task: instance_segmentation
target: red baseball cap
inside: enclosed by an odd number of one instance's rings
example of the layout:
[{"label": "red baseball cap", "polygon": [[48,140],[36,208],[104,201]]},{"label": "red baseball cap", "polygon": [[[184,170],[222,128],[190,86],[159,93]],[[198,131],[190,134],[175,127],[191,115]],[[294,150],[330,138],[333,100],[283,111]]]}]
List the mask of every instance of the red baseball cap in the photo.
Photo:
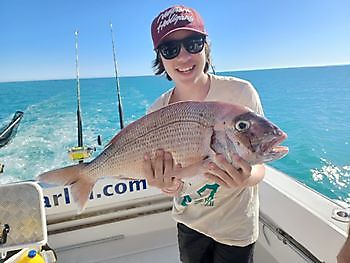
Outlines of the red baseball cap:
[{"label": "red baseball cap", "polygon": [[183,29],[192,31],[207,35],[206,31],[204,27],[204,23],[201,17],[198,12],[191,8],[183,6],[173,6],[161,12],[153,21],[151,27],[151,31],[154,48],[156,49],[164,38],[171,33]]}]

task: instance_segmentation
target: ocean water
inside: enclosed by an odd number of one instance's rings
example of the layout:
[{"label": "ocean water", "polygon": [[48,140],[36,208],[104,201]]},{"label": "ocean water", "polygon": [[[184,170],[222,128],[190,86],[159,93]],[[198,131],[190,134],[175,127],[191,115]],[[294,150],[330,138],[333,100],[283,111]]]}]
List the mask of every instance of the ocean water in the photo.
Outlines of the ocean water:
[{"label": "ocean water", "polygon": [[[289,146],[290,152],[286,157],[270,164],[330,198],[350,202],[350,65],[342,66],[314,67],[225,72],[216,74],[236,76],[251,81],[260,94],[266,116],[283,129],[289,136],[284,145]],[[0,83],[0,127],[9,122],[16,110],[24,110],[24,116],[19,126],[17,134],[10,144],[0,149],[0,162],[5,165],[4,173],[0,174],[0,184],[34,178],[43,171],[73,164],[66,153],[69,148],[77,145],[76,102],[76,81],[72,80],[58,80]],[[97,145],[97,136],[101,134],[104,146],[119,130],[117,98],[114,78],[81,79],[81,104],[83,123],[84,144],[96,147],[93,158],[104,148]],[[147,108],[160,94],[170,88],[173,84],[162,77],[146,76],[120,77],[120,85],[126,125],[144,115]]]}]

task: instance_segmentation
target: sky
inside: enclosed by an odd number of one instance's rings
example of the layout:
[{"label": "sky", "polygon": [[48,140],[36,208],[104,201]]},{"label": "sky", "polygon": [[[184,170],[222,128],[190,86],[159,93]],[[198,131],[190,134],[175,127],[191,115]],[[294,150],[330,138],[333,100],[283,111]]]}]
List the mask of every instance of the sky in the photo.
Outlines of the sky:
[{"label": "sky", "polygon": [[30,80],[75,79],[75,30],[79,30],[79,69],[81,78],[106,77],[114,77],[114,67],[111,38],[109,23],[112,22],[113,26],[119,76],[153,75],[152,64],[155,54],[153,50],[150,32],[150,25],[154,17],[169,6],[180,4],[196,9],[204,19],[211,46],[213,63],[216,71],[228,71],[273,68],[350,64],[350,0],[215,0],[209,1],[201,0],[181,1],[159,0],[128,1],[108,0],[0,0],[0,82]]}]

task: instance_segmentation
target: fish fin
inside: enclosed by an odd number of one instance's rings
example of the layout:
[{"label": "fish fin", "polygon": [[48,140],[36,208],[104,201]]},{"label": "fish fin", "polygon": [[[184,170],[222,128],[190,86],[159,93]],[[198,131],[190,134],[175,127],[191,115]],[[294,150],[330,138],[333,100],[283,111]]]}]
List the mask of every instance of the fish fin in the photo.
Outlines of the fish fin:
[{"label": "fish fin", "polygon": [[78,213],[81,213],[85,208],[90,195],[92,189],[97,180],[94,178],[92,179],[83,173],[83,169],[86,165],[86,163],[80,164],[66,167],[46,172],[38,176],[37,180],[41,182],[51,183],[61,185],[71,185],[70,189],[74,200],[77,204],[78,208]]},{"label": "fish fin", "polygon": [[91,192],[96,182],[96,180],[89,180],[86,175],[82,175],[77,181],[72,184],[70,189],[73,196],[74,201],[77,203],[78,209],[78,214],[79,214],[85,209]]},{"label": "fish fin", "polygon": [[68,166],[66,167],[53,170],[40,174],[37,178],[38,181],[47,183],[52,184],[63,185],[67,185],[71,184],[75,182],[79,179],[81,172],[82,168],[86,165],[84,164],[77,164],[79,165]]},{"label": "fish fin", "polygon": [[116,138],[118,134],[112,138],[105,146],[104,149],[105,149],[112,145],[117,139]]}]

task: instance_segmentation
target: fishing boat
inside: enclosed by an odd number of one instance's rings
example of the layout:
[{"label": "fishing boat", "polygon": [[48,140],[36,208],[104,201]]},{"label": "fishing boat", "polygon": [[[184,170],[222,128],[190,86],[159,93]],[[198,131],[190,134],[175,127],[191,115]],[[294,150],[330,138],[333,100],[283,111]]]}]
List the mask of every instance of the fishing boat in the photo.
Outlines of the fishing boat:
[{"label": "fishing boat", "polygon": [[0,148],[3,147],[9,143],[11,139],[15,136],[20,122],[22,118],[24,113],[21,111],[16,111],[10,123],[4,126],[0,129]]},{"label": "fishing boat", "polygon": [[[171,217],[172,200],[155,189],[149,188],[144,180],[136,181],[124,181],[109,179],[103,179],[97,183],[90,198],[87,209],[82,214],[76,215],[77,206],[73,203],[68,187],[44,188],[44,197],[46,204],[47,224],[49,245],[54,248],[61,262],[179,262],[176,235],[176,226]],[[344,242],[346,236],[350,210],[343,204],[331,200],[293,179],[289,176],[267,165],[267,170],[265,178],[260,185],[260,235],[256,247],[255,262],[266,263],[281,262],[285,263],[306,262],[336,262],[336,255]]]},{"label": "fishing boat", "polygon": [[[72,198],[69,186],[55,186],[41,185],[44,202],[46,220],[43,221],[43,229],[47,229],[47,242],[57,255],[57,262],[179,262],[176,235],[176,223],[171,219],[172,200],[156,189],[148,186],[145,180],[120,180],[109,178],[99,180],[95,185],[86,209],[81,214],[77,214],[77,206]],[[346,205],[330,199],[313,190],[272,167],[267,166],[265,179],[260,183],[260,233],[255,252],[255,262],[261,263],[330,262],[336,262],[336,255],[343,244],[346,236],[350,210]],[[34,246],[39,246],[43,243],[37,242]],[[21,220],[16,212],[17,220]]]}]

